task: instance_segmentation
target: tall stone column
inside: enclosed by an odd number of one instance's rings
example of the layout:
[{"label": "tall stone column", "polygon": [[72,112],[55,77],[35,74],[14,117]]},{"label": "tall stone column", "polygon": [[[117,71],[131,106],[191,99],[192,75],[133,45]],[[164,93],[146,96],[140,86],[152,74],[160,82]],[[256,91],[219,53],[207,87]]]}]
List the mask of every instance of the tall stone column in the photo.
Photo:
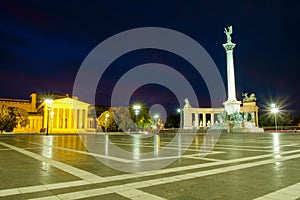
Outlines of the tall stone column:
[{"label": "tall stone column", "polygon": [[236,44],[235,44],[231,42],[232,26],[225,28],[224,34],[225,33],[227,37],[227,43],[222,45],[225,48],[227,61],[227,75],[228,97],[227,101],[222,104],[225,106],[225,110],[228,114],[232,114],[240,111],[240,106],[241,102],[236,100],[235,78],[234,69],[233,50]]}]

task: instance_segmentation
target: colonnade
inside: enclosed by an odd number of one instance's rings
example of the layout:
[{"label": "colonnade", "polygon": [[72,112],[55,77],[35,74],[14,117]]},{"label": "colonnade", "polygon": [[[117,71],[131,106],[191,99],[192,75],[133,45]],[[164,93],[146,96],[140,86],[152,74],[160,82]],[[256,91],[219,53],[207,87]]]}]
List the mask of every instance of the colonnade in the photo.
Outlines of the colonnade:
[{"label": "colonnade", "polygon": [[190,129],[204,127],[211,127],[216,121],[216,115],[224,111],[224,109],[222,108],[198,108],[186,107],[184,108],[183,109],[183,128],[186,129]]},{"label": "colonnade", "polygon": [[78,132],[76,130],[85,131],[89,128],[88,117],[88,110],[89,104],[68,97],[65,98],[53,100],[53,102],[46,104],[46,103],[42,105],[43,113],[43,127],[47,132],[47,127],[49,133],[69,133]]},{"label": "colonnade", "polygon": [[34,130],[38,130],[39,131],[42,127],[42,117],[40,116],[29,116],[28,118],[29,122],[27,126],[26,125],[26,129]]},{"label": "colonnade", "polygon": [[[182,112],[183,118],[183,128],[186,129],[191,129],[203,127],[212,127],[216,122],[217,124],[217,114],[222,113],[224,112],[224,108],[193,108],[188,104],[186,104],[183,109]],[[258,109],[260,109],[256,106],[256,102],[244,102],[242,107],[240,111],[248,113],[248,112],[252,112],[254,116],[253,122],[257,127],[258,125]]]},{"label": "colonnade", "polygon": [[85,129],[88,127],[87,122],[87,111],[84,109],[79,109],[61,108],[53,108],[55,109],[50,109],[49,114],[50,112],[50,119],[51,127],[54,129]]}]

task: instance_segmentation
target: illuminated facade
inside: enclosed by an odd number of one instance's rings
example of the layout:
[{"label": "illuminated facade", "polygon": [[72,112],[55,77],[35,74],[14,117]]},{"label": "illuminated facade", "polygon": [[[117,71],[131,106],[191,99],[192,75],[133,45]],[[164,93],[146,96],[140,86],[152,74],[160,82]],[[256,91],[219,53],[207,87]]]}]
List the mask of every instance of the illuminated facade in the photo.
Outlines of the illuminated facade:
[{"label": "illuminated facade", "polygon": [[37,101],[37,96],[34,92],[30,95],[31,99],[29,100],[18,99],[0,98],[0,107],[1,105],[5,105],[8,107],[17,107],[25,110],[29,113],[29,117],[28,118],[29,122],[27,126],[26,127],[22,127],[18,124],[16,128],[12,131],[17,132],[31,132],[35,133],[40,132],[40,131],[42,127],[43,117],[41,114],[37,113],[36,105]]},{"label": "illuminated facade", "polygon": [[90,121],[93,120],[88,118],[90,104],[80,101],[76,98],[72,98],[68,96],[64,98],[56,99],[50,103],[44,102],[38,107],[37,111],[43,115],[43,129],[46,130],[48,126],[48,133],[75,133],[80,132],[95,131],[91,125]]},{"label": "illuminated facade", "polygon": [[48,127],[48,133],[66,133],[95,132],[96,128],[95,119],[89,116],[89,110],[90,104],[81,101],[76,98],[72,98],[67,95],[65,97],[54,99],[51,103],[46,101],[42,102],[37,108],[36,106],[37,104],[36,95],[34,92],[31,96],[31,100],[13,99],[8,99],[0,98],[0,105],[5,105],[8,107],[16,107],[21,108],[25,110],[29,113],[29,124],[25,127],[20,127],[20,124],[12,131],[18,133],[24,132],[31,133],[35,133],[46,132]]}]

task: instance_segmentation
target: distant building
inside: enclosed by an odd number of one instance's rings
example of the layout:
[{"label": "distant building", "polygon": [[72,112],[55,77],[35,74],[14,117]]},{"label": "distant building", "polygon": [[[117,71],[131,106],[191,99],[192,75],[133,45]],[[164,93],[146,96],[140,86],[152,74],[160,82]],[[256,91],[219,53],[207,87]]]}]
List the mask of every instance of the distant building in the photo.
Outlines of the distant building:
[{"label": "distant building", "polygon": [[89,116],[89,110],[90,104],[79,100],[76,98],[72,98],[67,95],[59,98],[53,99],[51,103],[44,101],[37,108],[37,96],[34,92],[31,96],[31,100],[16,99],[0,98],[0,105],[5,105],[8,107],[16,107],[21,108],[25,110],[29,113],[29,124],[25,127],[20,127],[19,125],[12,131],[18,133],[22,132],[35,133],[46,132],[48,127],[48,133],[68,133],[89,132],[93,132],[96,130],[96,126],[95,119]]},{"label": "distant building", "polygon": [[31,99],[29,100],[18,99],[0,98],[0,107],[1,105],[5,105],[8,107],[16,107],[21,108],[25,110],[29,113],[29,118],[28,116],[29,122],[29,124],[25,127],[21,127],[19,124],[14,130],[14,132],[40,132],[41,129],[43,125],[42,123],[43,119],[43,116],[39,113],[37,113],[36,105],[37,103],[37,96],[34,92],[30,95]]},{"label": "distant building", "polygon": [[[220,123],[217,118],[217,115],[224,112],[226,110],[223,108],[194,108],[192,107],[188,104],[186,104],[183,109],[182,111],[183,117],[183,128],[186,129],[191,129],[205,127],[211,127],[216,123]],[[243,104],[240,108],[240,111],[243,112],[249,113],[253,113],[253,121],[257,127],[258,125],[258,113],[259,107],[257,106],[255,101],[251,101],[253,102],[243,102]]]}]

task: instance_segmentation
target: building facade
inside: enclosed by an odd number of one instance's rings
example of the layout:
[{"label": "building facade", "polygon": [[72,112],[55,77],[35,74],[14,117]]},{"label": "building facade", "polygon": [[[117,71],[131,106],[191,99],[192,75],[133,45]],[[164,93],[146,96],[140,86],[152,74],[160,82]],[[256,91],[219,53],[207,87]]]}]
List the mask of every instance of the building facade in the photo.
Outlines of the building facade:
[{"label": "building facade", "polygon": [[30,96],[31,100],[18,99],[0,98],[0,106],[4,105],[8,107],[15,107],[20,108],[25,110],[29,113],[29,117],[28,118],[29,122],[26,127],[21,127],[19,123],[16,128],[12,131],[19,133],[17,132],[34,132],[32,133],[40,132],[41,129],[43,124],[43,116],[39,113],[37,113],[37,107],[36,109],[37,99],[37,95],[33,92]]},{"label": "building facade", "polygon": [[[186,129],[191,129],[205,127],[212,127],[215,123],[219,123],[217,117],[217,115],[224,112],[226,110],[223,108],[194,108],[192,107],[188,104],[186,104],[182,110],[183,118],[183,128]],[[252,102],[243,102],[243,104],[240,108],[240,111],[243,112],[250,113],[248,112],[253,113],[254,118],[253,121],[257,127],[258,125],[258,113],[259,107],[257,106],[255,101]]]},{"label": "building facade", "polygon": [[37,95],[33,93],[30,100],[14,99],[8,99],[0,98],[0,105],[5,105],[8,107],[17,107],[26,110],[29,114],[28,118],[29,122],[26,127],[21,127],[19,124],[12,132],[21,133],[45,133],[48,129],[48,133],[71,133],[92,132],[96,131],[95,119],[89,116],[89,110],[90,104],[79,100],[76,98],[72,98],[67,95],[50,101],[43,101],[37,108]]}]

